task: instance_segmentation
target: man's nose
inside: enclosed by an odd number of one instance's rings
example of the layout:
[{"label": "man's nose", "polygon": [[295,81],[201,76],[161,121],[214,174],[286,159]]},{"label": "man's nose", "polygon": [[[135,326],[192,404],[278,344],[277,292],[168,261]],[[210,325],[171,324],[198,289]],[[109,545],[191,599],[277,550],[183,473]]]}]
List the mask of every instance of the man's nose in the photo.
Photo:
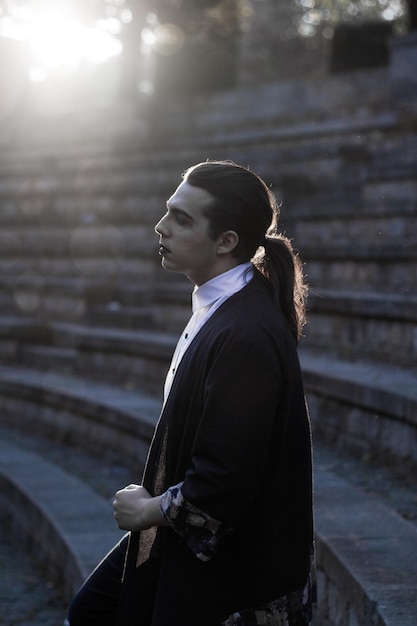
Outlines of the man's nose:
[{"label": "man's nose", "polygon": [[156,225],[154,230],[158,235],[167,236],[167,229],[165,223],[165,216],[160,219],[160,220]]}]

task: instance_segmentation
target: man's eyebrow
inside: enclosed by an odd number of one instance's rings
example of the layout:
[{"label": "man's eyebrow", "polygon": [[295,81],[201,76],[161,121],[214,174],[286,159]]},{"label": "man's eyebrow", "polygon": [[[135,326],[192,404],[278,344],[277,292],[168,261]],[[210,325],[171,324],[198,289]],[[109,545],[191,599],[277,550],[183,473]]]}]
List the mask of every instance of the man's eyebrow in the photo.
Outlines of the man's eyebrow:
[{"label": "man's eyebrow", "polygon": [[179,207],[176,206],[169,203],[169,199],[166,203],[166,205],[167,209],[173,213],[179,215],[179,214],[187,218],[191,221],[193,220],[193,217],[188,213],[184,210]]}]

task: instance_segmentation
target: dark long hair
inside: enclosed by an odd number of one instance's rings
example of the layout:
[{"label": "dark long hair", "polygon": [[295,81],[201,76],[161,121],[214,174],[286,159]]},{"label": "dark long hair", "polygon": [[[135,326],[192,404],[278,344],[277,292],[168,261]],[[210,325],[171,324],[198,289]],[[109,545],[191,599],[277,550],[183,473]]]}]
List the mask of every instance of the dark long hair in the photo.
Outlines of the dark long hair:
[{"label": "dark long hair", "polygon": [[213,204],[204,212],[209,222],[209,236],[214,240],[224,231],[233,230],[239,235],[239,241],[232,253],[240,264],[251,260],[256,269],[269,281],[275,303],[282,312],[296,340],[300,338],[305,319],[305,302],[307,290],[303,275],[302,264],[289,239],[278,231],[279,206],[273,193],[259,176],[248,169],[229,161],[207,161],[191,167],[184,173],[184,178],[190,185],[204,189],[213,196]]}]

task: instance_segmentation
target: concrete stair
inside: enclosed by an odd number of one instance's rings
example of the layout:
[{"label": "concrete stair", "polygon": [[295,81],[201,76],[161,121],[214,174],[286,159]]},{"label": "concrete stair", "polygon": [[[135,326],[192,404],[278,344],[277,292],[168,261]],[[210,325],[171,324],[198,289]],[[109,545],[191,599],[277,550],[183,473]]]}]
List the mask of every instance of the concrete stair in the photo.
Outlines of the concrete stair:
[{"label": "concrete stair", "polygon": [[[2,510],[2,521],[13,535],[14,540],[36,557],[38,563],[43,569],[62,589],[64,597],[69,599],[101,559],[121,537],[121,533],[115,526],[111,513],[111,505],[98,495],[84,483],[65,471],[34,453],[17,447],[2,440],[0,444],[0,499]],[[94,533],[90,532],[94,526]]]},{"label": "concrete stair", "polygon": [[[416,215],[415,108],[396,99],[388,68],[325,80],[289,82],[155,104],[151,111],[126,107],[69,117],[20,120],[0,129],[0,407],[2,424],[83,448],[89,453],[105,450],[109,461],[122,457],[129,468],[142,464],[159,409],[162,383],[178,333],[189,316],[190,283],[160,271],[154,226],[186,166],[207,158],[227,158],[249,165],[263,176],[283,200],[282,227],[300,251],[311,288],[308,326],[299,348],[314,431],[319,440],[364,459],[372,459],[414,475],[417,462],[416,414]],[[322,466],[316,471],[318,554],[322,594],[320,626],[408,626],[417,612],[408,582],[415,580],[414,551],[415,527],[393,511],[388,498],[382,502]],[[34,506],[36,520],[59,518],[60,510],[39,510],[18,467],[23,463],[38,464],[32,452],[29,460],[16,445],[4,449],[3,485],[13,493],[10,522]],[[68,547],[66,521],[42,527],[59,537],[56,552],[83,575],[78,554],[85,550],[82,543]],[[39,465],[46,474],[56,472],[41,455]],[[49,550],[44,556],[45,563],[54,557]]]},{"label": "concrete stair", "polygon": [[[77,473],[85,473],[83,481],[59,466],[71,446],[81,447],[88,460],[93,453],[103,466],[117,459],[139,473],[143,460],[138,452],[151,435],[155,405],[139,394],[103,386],[90,381],[85,389],[85,379],[50,377],[42,380],[38,371],[8,369],[0,372],[1,396],[8,388],[10,396],[22,397],[26,389],[26,399],[35,405],[41,388],[44,395],[42,407],[30,412],[7,402],[1,407],[0,482],[2,486],[2,511],[7,511],[7,523],[21,544],[36,552],[38,560],[63,586],[65,597],[69,598],[82,580],[105,553],[121,536],[114,525],[110,503],[88,485],[97,480],[96,472],[77,454]],[[414,518],[407,520],[393,507],[389,493],[374,494],[355,483],[355,476],[367,472],[367,483],[372,483],[372,475],[378,472],[378,467],[363,463],[341,476],[337,468],[341,458],[317,440],[315,457],[315,486],[318,582],[326,601],[320,605],[320,624],[356,623],[383,626],[412,626],[417,606],[413,586],[417,572],[414,554],[417,547],[417,505],[413,507]],[[18,445],[19,432],[24,433],[23,440],[32,435],[50,440],[50,452],[41,454]],[[63,409],[66,423],[71,422],[71,438],[63,436]],[[129,427],[129,439],[116,435]],[[131,448],[132,440],[136,443],[136,457]],[[76,407],[77,421],[70,413]],[[100,422],[96,425],[94,415],[100,416]],[[4,437],[5,424],[10,429]],[[10,430],[16,432],[11,442]],[[131,427],[134,414],[135,431]],[[51,415],[45,415],[48,405]],[[55,459],[48,460],[53,451]]]}]

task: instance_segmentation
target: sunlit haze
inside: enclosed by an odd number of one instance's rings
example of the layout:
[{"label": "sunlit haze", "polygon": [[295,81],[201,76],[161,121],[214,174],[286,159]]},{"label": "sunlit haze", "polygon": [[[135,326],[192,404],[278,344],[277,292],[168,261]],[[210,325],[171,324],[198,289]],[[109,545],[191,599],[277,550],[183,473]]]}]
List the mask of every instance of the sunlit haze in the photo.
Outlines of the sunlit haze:
[{"label": "sunlit haze", "polygon": [[[128,0],[0,0],[0,121],[14,111],[32,110],[55,113],[99,107],[105,108],[123,99],[135,97],[158,98],[163,91],[179,89],[182,83],[207,88],[212,82],[219,88],[234,80],[232,67],[235,62],[251,71],[256,66],[260,70],[259,80],[270,80],[279,76],[280,68],[286,64],[283,55],[276,55],[275,46],[282,44],[282,49],[298,36],[306,42],[306,51],[318,51],[322,49],[321,39],[330,41],[325,50],[330,50],[335,28],[338,24],[370,19],[387,20],[400,23],[406,13],[406,0],[294,0],[289,27],[271,22],[265,34],[265,45],[256,44],[257,30],[263,19],[257,19],[255,0],[240,0],[236,2],[189,3],[189,18],[181,0],[170,0],[172,11],[166,11],[157,3]],[[225,67],[214,67],[221,56],[225,59]],[[273,0],[269,0],[272,17],[276,13]]]},{"label": "sunlit haze", "polygon": [[47,77],[49,72],[57,68],[65,68],[72,69],[76,68],[83,62],[98,64],[122,53],[122,43],[114,36],[116,20],[100,20],[92,27],[86,26],[73,12],[73,3],[56,1],[33,10],[29,7],[20,7],[13,5],[11,15],[0,17],[0,35],[9,38],[25,42],[29,59],[29,76],[32,81],[38,82]]}]

